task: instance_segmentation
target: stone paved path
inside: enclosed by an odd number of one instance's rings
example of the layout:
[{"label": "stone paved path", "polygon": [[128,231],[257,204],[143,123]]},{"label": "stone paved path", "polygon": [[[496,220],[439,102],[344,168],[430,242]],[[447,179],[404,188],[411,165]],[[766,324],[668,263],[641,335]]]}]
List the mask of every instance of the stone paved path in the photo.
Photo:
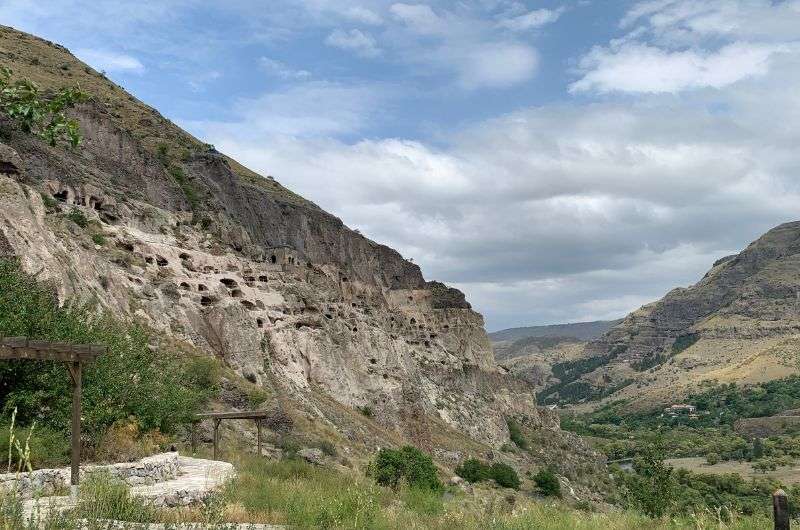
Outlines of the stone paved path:
[{"label": "stone paved path", "polygon": [[[202,500],[214,491],[218,491],[226,482],[235,476],[235,471],[231,463],[180,456],[179,461],[179,473],[177,478],[150,485],[134,486],[129,489],[133,496],[146,500],[159,507],[172,507],[189,505]],[[24,502],[25,518],[30,519],[34,514],[38,520],[51,513],[64,511],[76,507],[72,497],[47,497]],[[108,521],[108,528],[123,528],[155,530],[163,529],[166,525],[154,524],[125,524]],[[237,525],[229,524],[219,526],[219,528],[265,530],[278,529],[283,527],[268,525]],[[169,527],[190,530],[199,530],[208,526],[192,524],[180,525],[182,526],[169,525]]]}]

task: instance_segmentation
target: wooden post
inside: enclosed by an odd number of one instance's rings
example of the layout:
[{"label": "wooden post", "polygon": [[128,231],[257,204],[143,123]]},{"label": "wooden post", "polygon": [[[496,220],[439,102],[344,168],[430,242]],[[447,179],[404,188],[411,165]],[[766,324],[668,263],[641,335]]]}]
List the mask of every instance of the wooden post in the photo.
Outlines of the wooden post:
[{"label": "wooden post", "polygon": [[196,452],[197,441],[196,428],[197,422],[192,420],[191,425],[190,442],[192,455],[195,456]]},{"label": "wooden post", "polygon": [[216,460],[218,459],[219,427],[222,419],[214,419],[213,438],[213,459]]},{"label": "wooden post", "polygon": [[789,530],[790,528],[789,510],[788,503],[788,496],[782,489],[778,489],[773,495],[774,530]]},{"label": "wooden post", "polygon": [[257,455],[260,457],[262,454],[262,440],[261,427],[261,423],[260,419],[256,419],[255,422],[256,422],[257,432]]},{"label": "wooden post", "polygon": [[73,385],[73,396],[71,426],[71,494],[76,497],[78,492],[81,452],[81,403],[82,381],[82,367],[80,362],[76,361],[68,365]]}]

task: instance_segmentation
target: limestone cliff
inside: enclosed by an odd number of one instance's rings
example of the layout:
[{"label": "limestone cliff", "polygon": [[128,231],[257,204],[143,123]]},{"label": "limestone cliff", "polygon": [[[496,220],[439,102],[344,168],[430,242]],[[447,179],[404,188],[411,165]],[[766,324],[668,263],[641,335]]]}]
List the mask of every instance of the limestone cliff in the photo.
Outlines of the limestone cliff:
[{"label": "limestone cliff", "polygon": [[369,410],[377,426],[398,437],[434,449],[445,430],[494,448],[508,441],[507,417],[513,416],[530,428],[557,429],[557,419],[538,410],[529,386],[498,369],[480,315],[472,310],[462,294],[437,282],[425,283],[419,268],[391,249],[367,239],[315,205],[284,188],[273,179],[260,177],[183,131],[72,56],[62,47],[0,26],[0,59],[17,73],[49,88],[79,84],[93,98],[75,111],[86,139],[79,150],[48,147],[0,115],[0,252],[18,257],[26,270],[54,283],[61,299],[93,300],[120,317],[139,319],[166,336],[216,355],[237,373],[256,385],[276,387],[278,394],[306,408],[310,419],[333,427],[349,437],[358,437],[341,421],[343,411]]}]

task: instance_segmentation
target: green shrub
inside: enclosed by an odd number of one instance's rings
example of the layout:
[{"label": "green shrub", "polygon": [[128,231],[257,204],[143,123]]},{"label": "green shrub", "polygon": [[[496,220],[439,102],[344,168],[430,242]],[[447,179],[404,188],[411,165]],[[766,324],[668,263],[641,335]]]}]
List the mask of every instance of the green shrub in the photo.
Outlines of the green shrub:
[{"label": "green shrub", "polygon": [[512,418],[507,418],[507,424],[511,441],[519,448],[525,450],[528,448],[528,444],[522,433],[521,429],[518,423]]},{"label": "green shrub", "polygon": [[533,479],[541,493],[546,496],[554,496],[559,497],[561,494],[560,482],[554,473],[549,470],[543,469],[534,475]]},{"label": "green shrub", "polygon": [[455,469],[455,473],[459,476],[471,483],[475,483],[490,479],[491,477],[491,467],[477,459],[473,458],[469,458]]},{"label": "green shrub", "polygon": [[160,162],[166,167],[169,163],[169,155],[168,157],[169,150],[169,146],[165,143],[158,143],[156,151],[156,155]]},{"label": "green shrub", "polygon": [[521,483],[517,472],[510,466],[504,463],[496,462],[491,467],[491,476],[499,486],[516,489],[519,489]]},{"label": "green shrub", "polygon": [[64,141],[73,147],[80,145],[82,139],[77,121],[66,117],[65,111],[86,100],[88,96],[77,88],[64,88],[47,98],[41,96],[37,85],[28,79],[20,79],[12,81],[12,71],[6,67],[0,67],[0,110],[18,124],[23,131],[37,135],[50,145],[55,146]]},{"label": "green shrub", "polygon": [[521,483],[517,472],[510,466],[501,462],[497,462],[491,465],[474,458],[469,458],[455,469],[456,474],[471,483],[481,482],[486,480],[493,479],[500,486],[518,489]]},{"label": "green shrub", "polygon": [[367,405],[362,406],[356,408],[363,416],[370,418],[374,417],[374,412],[371,406]]},{"label": "green shrub", "polygon": [[379,451],[375,460],[370,467],[370,473],[377,482],[382,485],[397,488],[402,479],[412,488],[430,489],[436,491],[440,491],[444,488],[438,478],[436,468],[430,456],[412,446],[405,446],[398,450],[383,449]]},{"label": "green shrub", "polygon": [[106,239],[104,235],[99,233],[97,234],[92,234],[91,238],[95,245],[102,246],[104,246],[106,242]]},{"label": "green shrub", "polygon": [[[218,378],[217,365],[207,359],[177,354],[168,350],[155,352],[150,349],[150,333],[141,326],[124,324],[108,316],[100,315],[90,307],[69,305],[60,308],[54,291],[22,272],[15,261],[0,260],[0,336],[26,336],[34,339],[80,343],[100,343],[107,346],[108,352],[84,368],[83,383],[83,426],[87,435],[95,441],[103,431],[118,421],[136,417],[143,431],[158,430],[169,434],[175,425],[188,421],[216,391]],[[69,377],[61,363],[28,360],[0,362],[0,403],[4,414],[18,407],[20,425],[26,425],[37,419],[39,424],[58,432],[68,432],[71,415],[71,395]]]},{"label": "green shrub", "polygon": [[41,197],[44,205],[47,210],[51,210],[55,209],[58,205],[58,201],[49,194],[41,193]]},{"label": "green shrub", "polygon": [[86,228],[89,224],[89,220],[82,211],[76,208],[74,208],[67,214],[67,218],[82,228]]},{"label": "green shrub", "polygon": [[183,192],[186,199],[192,210],[196,210],[200,203],[200,198],[197,192],[189,178],[181,167],[176,165],[172,165],[168,169],[169,174],[171,175]]},{"label": "green shrub", "polygon": [[[29,444],[30,448],[30,463],[33,468],[51,468],[60,466],[69,459],[70,451],[70,445],[69,438],[62,432],[52,429],[45,425],[36,425],[30,434]],[[0,455],[9,455],[10,425],[0,423]],[[25,440],[30,432],[26,428],[23,432],[18,431],[16,436]],[[5,466],[0,466],[0,472],[6,472]]]}]

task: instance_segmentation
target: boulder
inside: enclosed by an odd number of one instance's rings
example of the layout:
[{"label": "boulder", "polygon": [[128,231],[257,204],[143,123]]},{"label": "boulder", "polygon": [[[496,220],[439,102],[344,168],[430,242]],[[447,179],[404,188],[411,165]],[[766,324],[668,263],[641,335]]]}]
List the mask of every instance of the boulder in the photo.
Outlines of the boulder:
[{"label": "boulder", "polygon": [[324,454],[321,449],[315,448],[305,448],[298,452],[299,456],[308,462],[315,465],[322,465],[324,462]]}]

